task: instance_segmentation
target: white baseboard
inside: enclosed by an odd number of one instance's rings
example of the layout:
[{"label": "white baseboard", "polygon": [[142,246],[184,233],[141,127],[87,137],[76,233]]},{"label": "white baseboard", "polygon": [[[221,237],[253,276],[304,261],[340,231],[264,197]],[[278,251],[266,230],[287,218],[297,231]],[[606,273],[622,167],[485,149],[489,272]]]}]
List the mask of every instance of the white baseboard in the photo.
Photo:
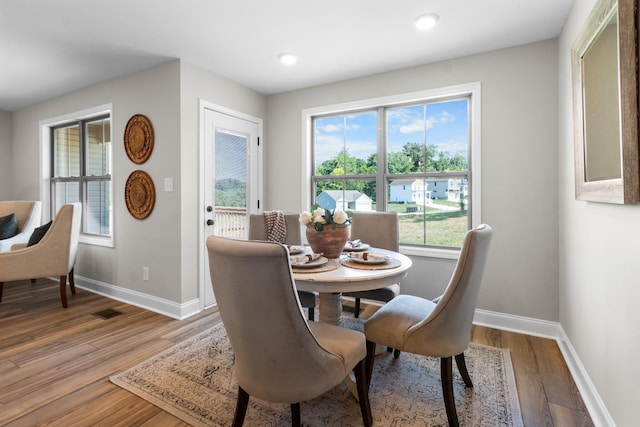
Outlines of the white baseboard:
[{"label": "white baseboard", "polygon": [[181,320],[201,312],[199,299],[195,299],[182,304],[153,296],[136,291],[75,275],[74,279],[77,287],[113,299],[146,309],[170,317]]},{"label": "white baseboard", "polygon": [[559,323],[477,309],[474,318],[474,324],[536,336],[552,339],[556,340],[583,400],[595,426],[610,427],[615,427],[615,423],[604,404],[564,330]]}]

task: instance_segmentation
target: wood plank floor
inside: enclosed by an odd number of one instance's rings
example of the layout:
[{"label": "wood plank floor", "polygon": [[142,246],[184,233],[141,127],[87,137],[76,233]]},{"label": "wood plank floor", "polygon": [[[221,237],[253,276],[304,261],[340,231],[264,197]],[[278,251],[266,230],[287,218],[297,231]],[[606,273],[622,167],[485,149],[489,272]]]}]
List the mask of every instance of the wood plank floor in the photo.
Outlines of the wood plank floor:
[{"label": "wood plank floor", "polygon": [[[188,426],[184,422],[140,398],[110,383],[109,376],[122,371],[212,326],[220,320],[216,310],[209,310],[185,320],[179,321],[79,289],[76,296],[69,296],[69,308],[65,310],[60,305],[57,283],[41,279],[34,285],[27,281],[5,283],[4,299],[0,304],[0,426]],[[524,423],[528,426],[593,426],[592,422],[555,341],[511,332],[476,326],[473,331],[472,342],[510,349]],[[112,309],[121,314],[110,317]]]}]

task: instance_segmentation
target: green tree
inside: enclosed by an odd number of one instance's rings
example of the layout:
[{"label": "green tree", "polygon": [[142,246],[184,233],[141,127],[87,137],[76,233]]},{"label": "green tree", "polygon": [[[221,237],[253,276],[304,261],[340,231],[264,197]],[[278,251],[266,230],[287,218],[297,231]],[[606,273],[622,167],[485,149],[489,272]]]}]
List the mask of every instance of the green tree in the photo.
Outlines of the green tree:
[{"label": "green tree", "polygon": [[411,171],[412,172],[420,172],[435,171],[434,160],[437,150],[437,148],[433,145],[426,145],[419,143],[411,142],[407,142],[403,147],[402,151],[410,160],[413,165]]},{"label": "green tree", "polygon": [[388,154],[388,169],[389,173],[406,173],[412,171],[413,164],[411,158],[402,152],[393,152]]},{"label": "green tree", "polygon": [[333,157],[320,164],[317,168],[317,174],[322,176],[333,175],[340,175],[361,173],[366,169],[367,165],[365,161],[350,155],[347,149],[344,149]]},{"label": "green tree", "polygon": [[459,154],[455,154],[450,160],[450,169],[448,170],[455,171],[464,171],[468,170],[468,164],[466,158]]},{"label": "green tree", "polygon": [[236,179],[225,179],[216,182],[215,187],[215,193],[216,203],[218,206],[235,207],[242,207],[246,206],[246,184],[243,182]]},{"label": "green tree", "polygon": [[467,170],[468,168],[466,159],[462,155],[456,154],[452,158],[448,152],[438,152],[438,159],[435,163],[436,170],[440,172],[463,171]]}]

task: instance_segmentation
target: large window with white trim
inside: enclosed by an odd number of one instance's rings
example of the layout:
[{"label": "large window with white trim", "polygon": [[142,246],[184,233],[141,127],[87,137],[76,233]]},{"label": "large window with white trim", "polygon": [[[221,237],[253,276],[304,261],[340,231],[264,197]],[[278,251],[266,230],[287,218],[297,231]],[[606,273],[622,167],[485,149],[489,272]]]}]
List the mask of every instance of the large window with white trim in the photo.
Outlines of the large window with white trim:
[{"label": "large window with white trim", "polygon": [[112,238],[112,193],[111,188],[112,158],[111,118],[108,113],[57,124],[49,128],[51,133],[51,168],[50,185],[52,213],[55,214],[64,203],[81,202],[83,206],[83,217],[81,233],[85,236],[100,238]]},{"label": "large window with white trim", "polygon": [[473,125],[479,101],[479,88],[474,86],[440,91],[435,95],[405,100],[400,97],[375,105],[328,112],[315,111],[310,116],[312,202],[329,209],[392,211],[399,213],[400,244],[406,246],[442,248],[460,248],[465,232],[474,225],[474,212],[479,192],[471,190],[478,183],[473,178],[478,164],[471,161],[474,155],[479,155],[479,133]]}]

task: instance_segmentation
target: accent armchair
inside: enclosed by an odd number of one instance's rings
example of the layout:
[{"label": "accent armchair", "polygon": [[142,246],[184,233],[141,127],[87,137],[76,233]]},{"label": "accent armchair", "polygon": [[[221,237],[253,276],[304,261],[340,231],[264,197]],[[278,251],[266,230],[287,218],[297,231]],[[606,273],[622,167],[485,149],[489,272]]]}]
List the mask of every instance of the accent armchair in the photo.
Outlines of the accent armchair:
[{"label": "accent armchair", "polygon": [[407,295],[400,295],[379,309],[365,324],[364,328],[367,341],[367,373],[370,385],[375,352],[376,343],[385,345],[406,352],[427,356],[441,358],[441,378],[443,394],[449,426],[458,426],[458,420],[453,392],[452,357],[455,361],[467,388],[473,386],[464,358],[464,352],[469,344],[473,318],[492,233],[491,226],[483,224],[466,234],[454,272],[442,296],[436,299],[437,303],[423,298]]},{"label": "accent armchair", "polygon": [[0,252],[6,252],[11,250],[12,245],[22,243],[27,243],[31,235],[34,231],[36,227],[40,226],[42,206],[40,201],[0,201],[0,218],[14,213],[17,224],[18,232],[15,236],[5,239],[0,240]]},{"label": "accent armchair", "polygon": [[[298,299],[287,249],[281,243],[237,240],[211,235],[206,241],[212,283],[220,315],[235,356],[234,375],[238,383],[238,394],[233,426],[243,425],[250,395],[268,402],[291,404],[292,425],[300,426],[300,403],[319,396],[342,382],[353,369],[356,378],[358,397],[364,426],[372,425],[365,367],[366,352],[364,335],[360,332],[319,322],[307,322]],[[253,308],[250,312],[240,308],[247,304]]]},{"label": "accent armchair", "polygon": [[73,277],[73,270],[76,258],[81,220],[82,207],[80,203],[65,204],[61,207],[46,233],[39,242],[31,246],[24,244],[14,245],[10,252],[0,253],[0,303],[3,295],[4,282],[42,277],[59,277],[60,283],[60,297],[63,308],[68,308],[66,289],[67,276],[69,276],[69,283],[72,294],[75,294],[75,285]]}]

